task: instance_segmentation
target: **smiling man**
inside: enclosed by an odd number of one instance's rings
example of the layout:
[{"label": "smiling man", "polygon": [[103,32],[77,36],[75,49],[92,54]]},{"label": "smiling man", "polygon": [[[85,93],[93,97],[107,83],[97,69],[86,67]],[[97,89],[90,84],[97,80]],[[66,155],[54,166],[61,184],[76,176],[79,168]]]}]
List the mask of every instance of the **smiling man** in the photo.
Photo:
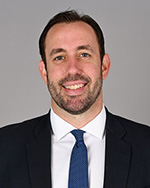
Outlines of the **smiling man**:
[{"label": "smiling man", "polygon": [[75,11],[65,11],[54,16],[48,23],[41,34],[39,42],[39,46],[41,57],[39,64],[39,70],[43,80],[48,87],[51,97],[51,108],[49,113],[45,115],[13,125],[4,127],[0,131],[0,187],[5,188],[103,188],[146,188],[150,187],[150,154],[149,150],[150,144],[150,127],[139,124],[112,114],[107,110],[103,103],[102,86],[103,82],[107,77],[110,67],[110,60],[109,55],[105,53],[103,33],[97,22],[87,15],[80,15]]},{"label": "smiling man", "polygon": [[77,128],[82,127],[90,121],[99,114],[101,110],[103,105],[102,98],[102,80],[105,79],[108,73],[110,65],[110,60],[108,54],[105,54],[101,59],[100,53],[100,49],[97,37],[94,31],[91,26],[86,23],[82,21],[76,21],[69,23],[60,23],[55,25],[49,30],[45,39],[45,55],[46,61],[44,62],[41,60],[39,64],[39,69],[41,74],[44,81],[47,85],[52,97],[51,105],[55,113],[64,119]]}]

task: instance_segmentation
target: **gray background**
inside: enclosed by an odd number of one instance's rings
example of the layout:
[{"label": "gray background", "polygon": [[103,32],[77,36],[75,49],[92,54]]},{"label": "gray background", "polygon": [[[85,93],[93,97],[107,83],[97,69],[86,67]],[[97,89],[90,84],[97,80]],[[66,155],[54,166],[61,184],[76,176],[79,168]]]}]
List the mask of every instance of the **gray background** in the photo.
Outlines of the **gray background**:
[{"label": "gray background", "polygon": [[106,42],[106,50],[110,55],[112,64],[109,76],[104,83],[104,102],[108,109],[114,113],[145,124],[150,124],[150,83],[150,64],[149,60],[150,48],[150,0],[93,0],[89,1],[85,0],[32,0],[28,1],[20,0],[0,0],[0,115],[0,126],[20,121],[46,113],[50,107],[50,97],[46,87],[40,76],[38,69],[38,64],[40,57],[38,53],[38,38],[43,28],[49,19],[55,14],[60,11],[63,11],[69,8],[74,9],[78,9],[79,11],[90,15],[99,22],[103,30]]}]

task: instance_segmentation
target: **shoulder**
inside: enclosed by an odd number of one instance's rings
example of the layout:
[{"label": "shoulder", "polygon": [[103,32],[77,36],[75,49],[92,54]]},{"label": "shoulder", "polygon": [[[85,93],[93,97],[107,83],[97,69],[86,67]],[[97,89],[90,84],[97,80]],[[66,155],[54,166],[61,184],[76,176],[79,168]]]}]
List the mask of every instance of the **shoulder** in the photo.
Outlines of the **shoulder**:
[{"label": "shoulder", "polygon": [[27,147],[28,143],[33,143],[33,142],[38,140],[38,136],[43,133],[45,132],[45,128],[47,131],[47,127],[50,127],[48,121],[49,123],[49,112],[48,114],[21,122],[10,125],[5,126],[1,128],[0,129],[0,150],[2,154],[1,156],[0,154],[0,167],[1,165],[0,173],[3,173],[5,169],[9,168],[9,163],[12,167],[15,163],[16,165],[20,164],[19,161],[24,161],[27,153]]},{"label": "shoulder", "polygon": [[49,112],[48,114],[42,115],[41,116],[26,120],[21,122],[8,125],[4,126],[0,128],[0,141],[5,140],[9,140],[17,138],[22,139],[20,138],[24,139],[30,135],[32,134],[33,130],[37,127],[42,125],[42,121],[46,121],[46,123],[49,119]]},{"label": "shoulder", "polygon": [[113,130],[115,133],[117,129],[118,133],[119,131],[118,136],[120,132],[121,132],[124,139],[126,140],[130,140],[134,142],[149,143],[150,145],[150,126],[148,125],[147,125],[133,121],[129,119],[116,115],[115,115],[107,111],[107,123],[109,128],[107,129]]},{"label": "shoulder", "polygon": [[150,131],[150,126],[145,124],[140,123],[126,118],[120,116],[114,115],[116,119],[120,122],[125,129],[128,130],[143,133],[141,132],[148,133],[149,135]]}]

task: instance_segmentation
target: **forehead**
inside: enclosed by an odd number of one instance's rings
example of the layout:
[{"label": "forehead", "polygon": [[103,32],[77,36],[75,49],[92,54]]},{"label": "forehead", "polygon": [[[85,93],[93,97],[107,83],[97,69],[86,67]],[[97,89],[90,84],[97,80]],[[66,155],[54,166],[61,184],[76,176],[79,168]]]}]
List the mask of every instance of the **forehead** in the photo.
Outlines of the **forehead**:
[{"label": "forehead", "polygon": [[97,38],[95,32],[92,27],[88,24],[82,21],[76,21],[78,22],[64,23],[60,23],[56,24],[50,28],[50,29],[47,34],[46,38],[45,43],[46,46],[51,45],[56,45],[54,46],[64,43],[62,44],[67,44],[68,42],[72,42],[72,45],[75,45],[73,44],[79,42],[84,43],[82,42],[89,43],[93,43],[93,42],[98,44]]}]

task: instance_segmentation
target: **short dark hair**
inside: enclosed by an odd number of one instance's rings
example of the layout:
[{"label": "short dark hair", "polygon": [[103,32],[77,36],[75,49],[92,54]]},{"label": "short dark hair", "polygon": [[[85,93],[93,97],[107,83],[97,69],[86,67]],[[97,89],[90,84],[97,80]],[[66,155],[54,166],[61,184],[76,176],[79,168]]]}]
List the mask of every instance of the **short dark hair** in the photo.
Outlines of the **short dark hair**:
[{"label": "short dark hair", "polygon": [[78,21],[82,21],[90,25],[93,29],[94,30],[97,37],[98,42],[99,46],[101,61],[103,60],[103,57],[105,53],[104,40],[103,33],[100,27],[96,21],[88,15],[78,14],[77,11],[73,10],[69,10],[67,11],[61,12],[57,14],[53,17],[50,20],[45,27],[39,39],[39,50],[41,57],[45,64],[46,65],[45,47],[45,41],[47,34],[51,27],[55,25],[55,24],[62,23],[70,23]]}]

